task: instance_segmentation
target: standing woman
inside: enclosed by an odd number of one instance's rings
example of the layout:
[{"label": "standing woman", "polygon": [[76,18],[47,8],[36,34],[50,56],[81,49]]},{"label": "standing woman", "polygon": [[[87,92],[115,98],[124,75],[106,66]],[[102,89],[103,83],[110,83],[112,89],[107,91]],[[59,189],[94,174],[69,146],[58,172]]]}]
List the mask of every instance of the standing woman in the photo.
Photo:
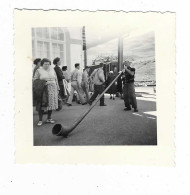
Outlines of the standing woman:
[{"label": "standing woman", "polygon": [[[115,99],[115,98],[117,90],[117,81],[115,81],[112,85],[108,91],[110,94],[110,99],[116,100]],[[114,71],[110,71],[108,78],[108,85],[116,78],[118,74],[117,69],[117,67],[114,67]]]},{"label": "standing woman", "polygon": [[40,58],[36,58],[33,62],[33,63],[35,66],[33,70],[33,77],[34,77],[36,70],[40,68],[41,64],[41,59]]},{"label": "standing woman", "polygon": [[65,79],[65,78],[62,71],[60,67],[61,63],[60,57],[59,59],[58,57],[53,60],[53,64],[55,65],[54,69],[56,73],[59,86],[60,89],[59,94],[62,100],[63,98],[64,100],[65,92],[63,83],[63,79]]},{"label": "standing woman", "polygon": [[40,107],[38,111],[39,113],[39,121],[37,125],[40,126],[43,124],[42,120],[44,111],[47,111],[48,114],[47,121],[45,122],[53,124],[56,121],[53,121],[51,117],[52,111],[52,110],[56,110],[58,107],[58,98],[59,88],[56,74],[53,68],[50,67],[51,63],[52,62],[48,59],[44,58],[41,62],[41,66],[42,68],[36,70],[34,77],[34,80],[39,79],[47,82],[45,84],[47,87],[47,96],[48,102],[47,107],[44,108]]}]

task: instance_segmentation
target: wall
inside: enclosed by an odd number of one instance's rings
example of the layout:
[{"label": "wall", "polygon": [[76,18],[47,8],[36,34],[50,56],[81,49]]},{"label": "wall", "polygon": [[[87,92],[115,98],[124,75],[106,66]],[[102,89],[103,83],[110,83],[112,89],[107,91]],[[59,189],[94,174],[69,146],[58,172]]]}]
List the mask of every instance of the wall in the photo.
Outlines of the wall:
[{"label": "wall", "polygon": [[82,45],[75,44],[71,44],[70,47],[71,64],[71,70],[72,72],[75,68],[75,63],[80,63],[80,70],[82,71],[84,67],[84,64],[82,56],[83,56],[82,53],[83,53],[82,49]]}]

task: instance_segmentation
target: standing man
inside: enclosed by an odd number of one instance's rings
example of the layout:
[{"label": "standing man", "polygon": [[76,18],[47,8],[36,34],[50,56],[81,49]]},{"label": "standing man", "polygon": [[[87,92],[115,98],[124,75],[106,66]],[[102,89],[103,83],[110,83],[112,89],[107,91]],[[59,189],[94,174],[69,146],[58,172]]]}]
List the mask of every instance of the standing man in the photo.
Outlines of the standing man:
[{"label": "standing man", "polygon": [[76,90],[79,97],[80,101],[82,105],[86,104],[82,95],[80,91],[81,91],[81,74],[79,70],[80,68],[80,64],[78,63],[75,64],[75,69],[71,74],[71,90],[69,98],[67,102],[68,107],[69,106],[72,106],[72,101],[74,93],[75,89]]},{"label": "standing man", "polygon": [[[100,67],[99,68],[94,70],[91,75],[90,78],[91,80],[93,77],[94,87],[94,92],[92,96],[89,101],[90,106],[92,103],[98,95],[99,93],[99,95],[104,91],[104,87],[105,79],[103,68],[104,64],[102,63],[100,63]],[[100,106],[106,106],[106,104],[104,102],[104,94],[100,99]]]},{"label": "standing man", "polygon": [[126,111],[131,110],[131,104],[134,109],[134,112],[138,112],[137,105],[136,97],[135,92],[134,84],[135,68],[131,68],[130,66],[131,62],[127,61],[125,62],[124,63],[124,69],[122,71],[122,80],[124,85],[123,88],[123,94],[125,106],[124,110]]},{"label": "standing man", "polygon": [[87,65],[82,75],[82,81],[81,85],[82,89],[84,92],[85,93],[87,102],[89,102],[90,98],[89,93],[89,74],[88,76],[89,72],[90,69]]}]

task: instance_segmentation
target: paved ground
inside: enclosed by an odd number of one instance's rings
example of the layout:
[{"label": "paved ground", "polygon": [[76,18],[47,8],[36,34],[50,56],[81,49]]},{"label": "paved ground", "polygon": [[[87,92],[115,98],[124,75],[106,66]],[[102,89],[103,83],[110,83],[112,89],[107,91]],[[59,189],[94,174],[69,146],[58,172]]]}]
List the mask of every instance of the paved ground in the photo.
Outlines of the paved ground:
[{"label": "paved ground", "polygon": [[[34,110],[34,145],[39,146],[74,145],[157,145],[157,129],[156,106],[156,96],[153,92],[152,88],[145,87],[147,88],[136,88],[136,92],[138,101],[138,106],[139,112],[135,113],[132,111],[123,111],[124,105],[123,100],[116,98],[116,100],[110,100],[108,95],[106,95],[106,99],[105,101],[107,105],[106,107],[100,107],[98,103],[85,118],[67,138],[59,137],[52,135],[52,129],[53,125],[49,124],[44,124],[43,126],[39,127],[36,126],[38,119],[38,115]],[[86,110],[89,108],[89,105],[84,105],[84,106],[74,103],[72,107],[68,107],[64,104],[63,110],[53,112],[52,117],[57,123],[61,123],[67,125],[72,124],[75,119]],[[47,116],[45,114],[44,119],[45,120]]]}]

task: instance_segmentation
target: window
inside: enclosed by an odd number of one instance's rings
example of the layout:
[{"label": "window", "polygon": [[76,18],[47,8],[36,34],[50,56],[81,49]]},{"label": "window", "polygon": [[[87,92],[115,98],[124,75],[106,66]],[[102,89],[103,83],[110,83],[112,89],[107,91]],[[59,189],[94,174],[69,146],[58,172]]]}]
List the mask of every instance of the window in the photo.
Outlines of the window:
[{"label": "window", "polygon": [[37,56],[42,57],[43,57],[43,42],[42,41],[38,41],[37,44]]},{"label": "window", "polygon": [[37,38],[39,38],[48,39],[49,37],[49,32],[48,28],[36,28],[36,34]]},{"label": "window", "polygon": [[43,34],[44,38],[49,39],[49,29],[47,28],[43,28]]},{"label": "window", "polygon": [[57,28],[51,28],[51,38],[55,40],[57,40]]},{"label": "window", "polygon": [[36,28],[36,34],[37,38],[42,38],[42,28]]},{"label": "window", "polygon": [[59,27],[60,28],[55,27],[51,28],[47,27],[48,28],[34,28],[30,29],[32,30],[32,52],[33,58],[47,58],[51,60],[52,60],[57,57],[59,57],[61,60],[62,66],[64,62],[64,29]]},{"label": "window", "polygon": [[34,40],[32,40],[32,57],[35,58],[35,48],[34,44],[35,44]]},{"label": "window", "polygon": [[64,45],[62,44],[53,43],[52,46],[52,59],[57,58],[55,57],[59,57],[61,60],[62,66],[64,62]]},{"label": "window", "polygon": [[64,57],[64,55],[63,44],[58,44],[60,54],[60,58],[63,59]]},{"label": "window", "polygon": [[58,40],[60,40],[64,41],[64,33],[62,29],[60,28],[58,28]]},{"label": "window", "polygon": [[37,44],[37,56],[41,58],[50,58],[50,54],[49,43],[47,42],[38,41]]},{"label": "window", "polygon": [[49,53],[50,55],[49,44],[48,42],[44,42],[43,55],[45,58],[49,58],[50,57]]},{"label": "window", "polygon": [[51,28],[51,39],[56,40],[64,41],[64,33],[62,29],[60,28]]}]

